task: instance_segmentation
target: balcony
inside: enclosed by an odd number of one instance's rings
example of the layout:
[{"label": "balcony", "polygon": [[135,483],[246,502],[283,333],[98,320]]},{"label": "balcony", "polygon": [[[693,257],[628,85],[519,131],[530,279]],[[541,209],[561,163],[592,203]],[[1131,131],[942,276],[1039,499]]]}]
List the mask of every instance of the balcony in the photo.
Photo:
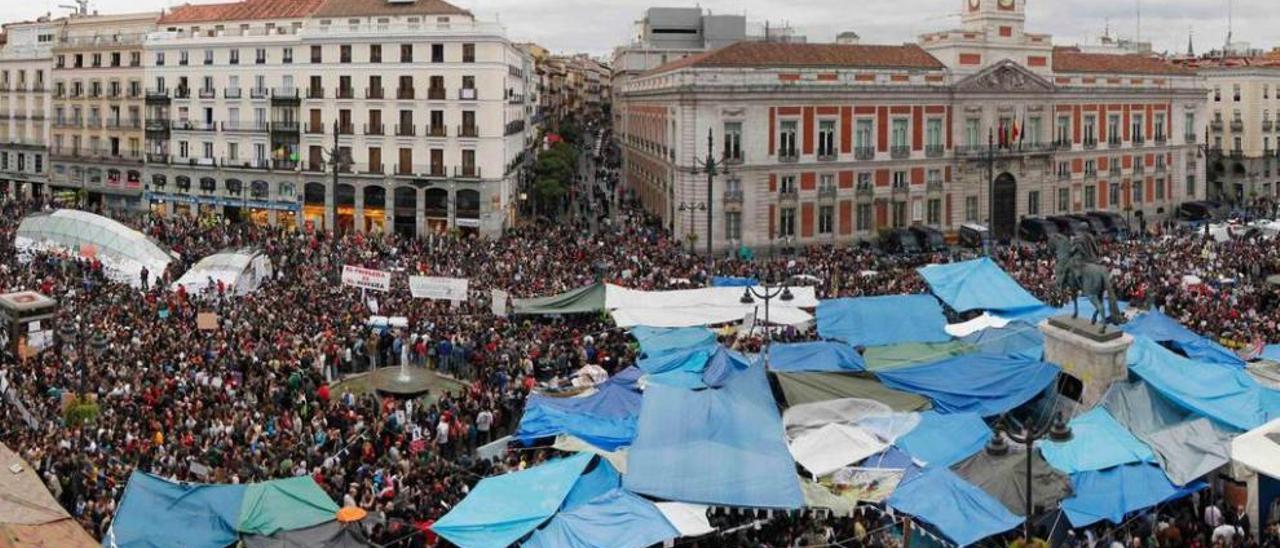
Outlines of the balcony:
[{"label": "balcony", "polygon": [[1122,142],[1121,138],[1113,136],[1108,138],[1108,147],[1113,149],[1122,147]]},{"label": "balcony", "polygon": [[365,88],[365,98],[368,99],[380,100],[385,98],[384,93],[384,88],[378,87],[374,88]]},{"label": "balcony", "polygon": [[83,120],[79,119],[55,119],[52,123],[52,127],[57,128],[66,128],[68,129],[81,128],[83,124]]},{"label": "balcony", "polygon": [[170,163],[170,157],[166,154],[155,154],[149,153],[145,155],[145,159],[146,163],[151,164],[162,164],[162,165]]},{"label": "balcony", "polygon": [[478,127],[474,125],[459,125],[457,136],[465,138],[478,138],[479,136]]},{"label": "balcony", "polygon": [[896,159],[901,159],[910,158],[911,150],[909,146],[893,146],[890,151],[891,153],[891,158]]},{"label": "balcony", "polygon": [[942,157],[945,153],[945,146],[938,144],[934,144],[925,146],[926,157],[931,158],[938,158]]},{"label": "balcony", "polygon": [[1162,134],[1157,134],[1154,139],[1155,145],[1160,146],[1164,146],[1167,142],[1167,137]]},{"label": "balcony", "polygon": [[1184,134],[1185,143],[1190,144],[1195,144],[1197,138],[1196,134],[1192,132],[1189,132]]},{"label": "balcony", "polygon": [[873,198],[875,194],[875,188],[870,185],[860,185],[855,190],[855,196],[860,199],[858,201],[866,202]]},{"label": "balcony", "polygon": [[838,192],[836,187],[832,186],[825,187],[820,187],[818,190],[818,198],[821,200],[832,200],[836,198]]},{"label": "balcony", "polygon": [[212,99],[216,98],[216,91],[213,89],[201,89],[199,92],[199,99]]},{"label": "balcony", "polygon": [[1273,130],[1274,126],[1274,121],[1267,119],[1269,120],[1263,120],[1262,125],[1262,132],[1269,132]]},{"label": "balcony", "polygon": [[1242,120],[1237,119],[1230,122],[1230,127],[1232,132],[1242,132],[1244,128],[1244,124]]},{"label": "balcony", "polygon": [[1118,162],[1113,162],[1109,169],[1109,175],[1112,177],[1118,177],[1122,176],[1122,168]]},{"label": "balcony", "polygon": [[224,98],[229,99],[240,99],[242,96],[242,90],[239,88],[224,88]]},{"label": "balcony", "polygon": [[446,171],[445,167],[441,164],[433,164],[429,166],[428,170],[425,174],[431,177],[446,177]]},{"label": "balcony", "polygon": [[427,126],[426,131],[426,137],[447,137],[447,131],[446,126],[442,125],[436,125],[434,126]]},{"label": "balcony", "polygon": [[779,150],[778,155],[778,161],[785,163],[796,163],[799,159],[799,155],[797,149],[790,149],[788,150]]},{"label": "balcony", "polygon": [[1083,145],[1084,149],[1089,150],[1093,150],[1097,148],[1097,142],[1096,138],[1090,137],[1086,137],[1083,141]]},{"label": "balcony", "polygon": [[478,95],[477,90],[473,88],[460,88],[458,95],[459,100],[478,100]]},{"label": "balcony", "polygon": [[337,129],[339,135],[354,135],[354,128],[353,124],[349,123],[339,123]]},{"label": "balcony", "polygon": [[1209,125],[1211,130],[1215,132],[1222,132],[1224,124],[1222,119],[1216,119],[1215,120],[1211,120]]},{"label": "balcony", "polygon": [[302,163],[292,160],[272,160],[271,167],[273,170],[290,171],[297,171]]},{"label": "balcony", "polygon": [[120,119],[118,120],[108,120],[106,123],[106,128],[111,129],[142,129],[142,121],[137,119]]},{"label": "balcony", "polygon": [[271,133],[293,133],[295,134],[300,132],[300,124],[295,121],[274,121],[276,122],[271,122],[269,128]]},{"label": "balcony", "polygon": [[307,99],[322,99],[325,97],[325,93],[324,88],[308,88],[307,93]]},{"label": "balcony", "polygon": [[1085,180],[1090,181],[1096,180],[1098,176],[1096,169],[1092,170],[1085,170],[1084,175]]},{"label": "balcony", "polygon": [[385,130],[383,124],[365,124],[363,130],[364,128],[364,135],[379,136],[385,135]]},{"label": "balcony", "polygon": [[892,195],[896,197],[902,197],[908,195],[910,192],[910,187],[905,181],[900,183],[896,182],[892,185],[891,190]]},{"label": "balcony", "polygon": [[409,87],[411,88],[397,88],[396,96],[398,100],[411,100],[415,99],[415,88]]},{"label": "balcony", "polygon": [[1146,137],[1140,134],[1136,134],[1131,140],[1131,145],[1135,147],[1142,146],[1146,143]]},{"label": "balcony", "polygon": [[382,164],[369,164],[359,171],[361,174],[378,175],[385,174],[385,166]]},{"label": "balcony", "polygon": [[1230,157],[1233,159],[1243,159],[1243,150],[1239,148],[1235,148],[1230,151]]},{"label": "balcony", "polygon": [[395,135],[403,137],[412,137],[416,135],[415,126],[411,124],[403,125],[395,125]]},{"label": "balcony", "polygon": [[509,136],[524,131],[526,126],[525,120],[521,119],[519,120],[514,120],[506,124],[504,131],[504,136]]},{"label": "balcony", "polygon": [[1057,171],[1057,181],[1069,181],[1071,178],[1071,173],[1068,171]]},{"label": "balcony", "polygon": [[265,122],[259,122],[255,121],[249,122],[235,121],[221,122],[222,131],[227,132],[268,132],[268,124]]},{"label": "balcony", "polygon": [[785,202],[798,202],[798,192],[795,188],[785,189],[780,189],[778,196],[780,201]]},{"label": "balcony", "polygon": [[872,147],[856,147],[854,150],[856,160],[872,160],[875,158],[876,150]]},{"label": "balcony", "polygon": [[299,102],[301,97],[299,88],[294,87],[277,87],[272,88],[271,97],[272,101],[277,102],[286,102],[290,103]]},{"label": "balcony", "polygon": [[304,163],[301,166],[303,172],[322,173],[326,172],[326,163],[321,161],[309,161]]},{"label": "balcony", "polygon": [[1157,163],[1154,170],[1156,174],[1165,174],[1167,171],[1167,165],[1162,163]]},{"label": "balcony", "polygon": [[835,150],[823,150],[819,149],[816,155],[816,159],[819,161],[832,161],[836,160],[837,156]]},{"label": "balcony", "polygon": [[190,98],[190,88],[180,87],[175,89],[173,93],[173,97],[177,99],[186,99]]},{"label": "balcony", "polygon": [[223,167],[239,169],[264,170],[269,170],[271,166],[271,162],[266,159],[229,159],[223,158],[219,164]]},{"label": "balcony", "polygon": [[744,200],[744,193],[740,190],[726,190],[723,194],[723,201],[726,205],[733,204],[742,204]]},{"label": "balcony", "polygon": [[428,88],[427,95],[427,100],[440,101],[446,100],[446,90],[443,88]]},{"label": "balcony", "polygon": [[926,183],[926,192],[932,194],[938,194],[942,193],[944,189],[944,185],[942,181],[938,180],[931,180]]},{"label": "balcony", "polygon": [[1135,162],[1132,169],[1133,175],[1137,176],[1145,174],[1145,165],[1141,161],[1135,160]]},{"label": "balcony", "polygon": [[478,166],[470,165],[472,166],[464,165],[462,166],[456,166],[454,170],[454,178],[461,179],[481,179],[481,171]]},{"label": "balcony", "polygon": [[269,96],[270,92],[267,88],[250,88],[250,98],[258,100],[265,99]]}]

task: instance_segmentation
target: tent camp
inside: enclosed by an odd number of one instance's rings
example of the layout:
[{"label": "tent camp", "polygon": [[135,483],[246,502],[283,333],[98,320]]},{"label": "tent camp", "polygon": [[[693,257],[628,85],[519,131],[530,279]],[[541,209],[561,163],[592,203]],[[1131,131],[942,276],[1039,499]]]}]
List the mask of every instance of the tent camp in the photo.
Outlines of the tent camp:
[{"label": "tent camp", "polygon": [[957,312],[965,312],[973,310],[983,310],[995,312],[1005,312],[1038,308],[1044,305],[1023,288],[990,258],[985,258],[943,265],[928,265],[917,270],[936,296]]},{"label": "tent camp", "polygon": [[1181,351],[1193,360],[1230,365],[1241,368],[1245,368],[1245,362],[1233,352],[1208,338],[1195,333],[1181,324],[1157,310],[1152,310],[1139,315],[1124,325],[1123,329],[1130,334],[1145,336],[1157,342],[1166,343]]},{"label": "tent camp", "polygon": [[[741,322],[749,315],[753,315],[762,324],[765,320],[764,301],[742,302],[747,287],[719,287],[666,291],[645,291],[610,285],[607,288],[606,305],[618,327],[648,326],[655,327],[689,327]],[[818,307],[815,290],[811,287],[795,287],[790,289],[792,300],[773,299],[769,307],[769,322],[776,325],[802,326],[813,321],[813,317],[804,310]],[[754,286],[755,291],[763,293],[766,288]]]},{"label": "tent camp", "polygon": [[513,310],[516,315],[534,315],[577,314],[603,312],[605,308],[605,286],[602,282],[590,285],[555,295],[545,297],[513,300]]},{"label": "tent camp", "polygon": [[20,224],[15,236],[15,246],[21,253],[45,250],[59,250],[79,256],[95,257],[102,262],[109,277],[114,281],[139,287],[141,283],[140,271],[144,268],[148,270],[151,285],[159,283],[167,266],[179,256],[165,249],[145,235],[109,218],[78,210],[63,209],[30,214]]},{"label": "tent camp", "polygon": [[540,438],[554,437],[562,434],[571,435],[607,452],[630,444],[635,435],[636,421],[639,415],[641,403],[641,393],[635,385],[641,371],[633,367],[619,373],[600,385],[593,392],[576,397],[555,397],[542,394],[533,394],[528,399],[515,437],[527,445]]},{"label": "tent camp", "polygon": [[266,254],[254,249],[244,249],[213,254],[200,260],[172,285],[172,289],[176,290],[181,286],[188,295],[199,295],[208,291],[215,291],[220,281],[228,295],[241,296],[251,293],[272,276],[272,262]]},{"label": "tent camp", "polygon": [[907,343],[932,343],[949,341],[952,337],[945,332],[946,320],[941,307],[935,298],[927,295],[895,295],[887,296],[824,300],[817,306],[817,324],[819,333],[823,338],[839,340],[853,346],[877,346]]},{"label": "tent camp", "polygon": [[0,475],[0,548],[19,547],[49,547],[86,548],[98,545],[55,499],[36,472],[23,458],[0,443],[0,467],[8,471]]},{"label": "tent camp", "polygon": [[1280,418],[1237,437],[1231,444],[1232,474],[1237,481],[1246,482],[1248,496],[1246,510],[1255,528],[1253,534],[1257,535],[1257,524],[1272,523],[1280,519]]}]

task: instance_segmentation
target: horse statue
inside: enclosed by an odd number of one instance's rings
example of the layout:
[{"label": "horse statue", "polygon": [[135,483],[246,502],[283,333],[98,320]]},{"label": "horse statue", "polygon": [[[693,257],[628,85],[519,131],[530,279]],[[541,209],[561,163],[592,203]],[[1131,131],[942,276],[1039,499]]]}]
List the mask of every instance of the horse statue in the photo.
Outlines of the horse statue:
[{"label": "horse statue", "polygon": [[1073,305],[1073,319],[1079,317],[1078,301],[1077,296],[1082,292],[1089,300],[1095,309],[1090,324],[1096,326],[1101,319],[1104,333],[1108,324],[1121,325],[1122,317],[1118,304],[1118,299],[1111,283],[1109,271],[1097,262],[1099,253],[1099,249],[1096,242],[1091,236],[1085,235],[1072,239],[1056,233],[1049,241],[1056,259],[1055,270],[1055,280],[1059,288],[1068,291]]}]

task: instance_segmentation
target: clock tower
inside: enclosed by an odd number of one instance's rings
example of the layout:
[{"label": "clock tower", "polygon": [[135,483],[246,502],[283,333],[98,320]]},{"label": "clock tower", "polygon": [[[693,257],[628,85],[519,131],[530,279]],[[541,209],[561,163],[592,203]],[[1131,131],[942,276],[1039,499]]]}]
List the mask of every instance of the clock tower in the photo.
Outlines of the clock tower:
[{"label": "clock tower", "polygon": [[962,0],[962,19],[966,30],[972,32],[985,32],[989,39],[1017,39],[1022,36],[1025,24],[1025,18],[1026,0]]}]

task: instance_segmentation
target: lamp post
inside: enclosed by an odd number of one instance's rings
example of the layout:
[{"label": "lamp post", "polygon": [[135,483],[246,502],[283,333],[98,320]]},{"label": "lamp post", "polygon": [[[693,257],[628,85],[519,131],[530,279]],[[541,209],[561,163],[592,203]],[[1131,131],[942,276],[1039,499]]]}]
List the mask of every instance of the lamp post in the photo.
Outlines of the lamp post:
[{"label": "lamp post", "polygon": [[[681,202],[678,206],[678,211],[683,212],[688,211],[690,216],[688,238],[690,242],[690,253],[696,252],[694,244],[697,235],[693,232],[693,226],[695,221],[694,216],[694,211],[708,211],[710,207],[710,202],[690,202],[692,203]],[[708,236],[711,236],[709,231]],[[708,252],[710,255],[710,248]]]},{"label": "lamp post", "polygon": [[764,300],[765,309],[765,346],[763,351],[766,368],[769,364],[769,350],[772,340],[770,325],[770,302],[777,298],[783,302],[791,302],[795,298],[787,284],[782,284],[781,287],[773,287],[763,286],[759,291],[754,287],[749,286],[744,289],[744,293],[740,300],[743,305],[754,305],[756,299]]},{"label": "lamp post", "polygon": [[[1200,156],[1204,160],[1205,188],[1205,195],[1207,199],[1213,199],[1208,195],[1209,191],[1212,157],[1215,153],[1220,155],[1221,151],[1210,144],[1210,135],[1209,128],[1205,127],[1204,142],[1196,145]],[[1194,196],[1190,196],[1189,199],[1194,199]]]},{"label": "lamp post", "polygon": [[708,261],[712,259],[713,239],[713,187],[715,177],[729,173],[726,167],[727,159],[724,155],[718,158],[714,155],[713,130],[709,128],[707,140],[707,153],[705,159],[701,160],[695,157],[692,171],[694,175],[706,174],[707,178],[707,192],[705,206],[705,210],[707,214],[707,239],[706,246]]},{"label": "lamp post", "polygon": [[991,456],[1004,456],[1008,454],[1009,448],[1004,439],[1006,435],[1013,441],[1022,444],[1026,447],[1024,541],[1031,541],[1031,521],[1034,511],[1034,504],[1032,494],[1034,446],[1037,441],[1047,438],[1052,441],[1060,443],[1070,441],[1073,437],[1073,433],[1060,414],[1056,414],[1051,423],[1038,427],[1030,425],[1024,425],[1018,434],[1014,434],[1002,425],[997,427],[995,434],[988,443],[986,450]]}]

